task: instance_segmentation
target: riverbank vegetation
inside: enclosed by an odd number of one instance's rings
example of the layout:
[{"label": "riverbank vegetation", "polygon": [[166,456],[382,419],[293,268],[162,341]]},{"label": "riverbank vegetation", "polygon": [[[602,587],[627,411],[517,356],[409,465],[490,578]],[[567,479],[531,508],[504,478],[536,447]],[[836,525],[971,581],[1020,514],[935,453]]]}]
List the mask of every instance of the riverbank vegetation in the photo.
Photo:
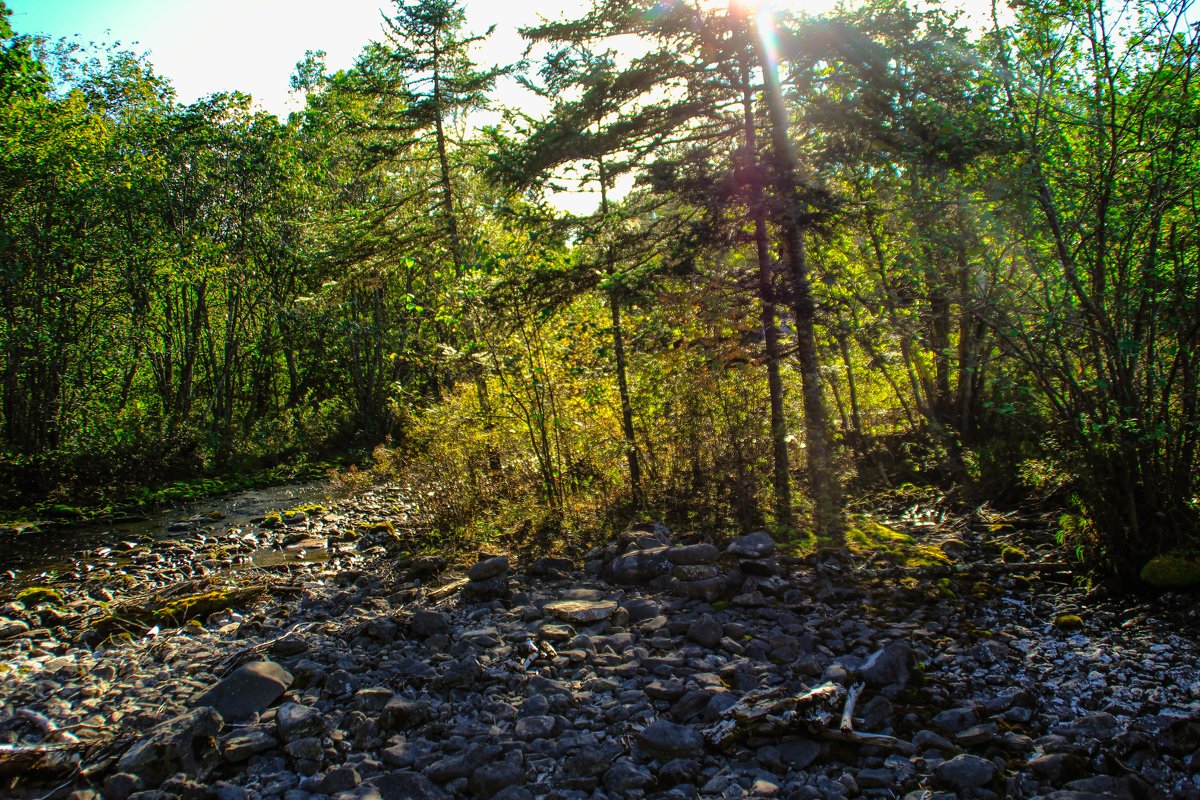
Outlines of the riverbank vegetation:
[{"label": "riverbank vegetation", "polygon": [[[1059,511],[1062,548],[1132,584],[1151,557],[1196,547],[1200,532],[1200,212],[1197,201],[1200,154],[1199,34],[1174,0],[1127,4],[1090,0],[998,6],[991,26],[968,29],[946,11],[876,0],[824,17],[767,17],[741,5],[598,1],[584,16],[523,31],[531,46],[523,65],[478,65],[461,7],[453,0],[395,4],[385,29],[348,70],[329,72],[318,52],[298,64],[293,80],[307,105],[284,122],[234,92],[183,105],[147,59],[118,47],[87,48],[18,35],[0,20],[0,505],[68,504],[92,491],[250,470],[351,446],[376,447],[377,471],[406,483],[437,533],[546,541],[593,536],[643,514],[698,528],[773,526],[836,548],[846,542],[847,506],[865,495],[919,496],[933,485],[968,506],[1032,504]],[[544,113],[496,107],[496,84],[517,79],[544,99]],[[595,192],[595,211],[569,215],[553,205],[558,186]]]}]

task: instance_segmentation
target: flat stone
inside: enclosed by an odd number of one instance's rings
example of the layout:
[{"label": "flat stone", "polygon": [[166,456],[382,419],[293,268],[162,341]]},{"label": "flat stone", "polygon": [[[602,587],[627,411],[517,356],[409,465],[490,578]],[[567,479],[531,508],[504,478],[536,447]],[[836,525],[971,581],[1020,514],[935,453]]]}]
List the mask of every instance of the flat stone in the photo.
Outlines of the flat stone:
[{"label": "flat stone", "polygon": [[472,581],[480,582],[506,574],[509,569],[510,564],[508,556],[497,556],[480,561],[472,566],[467,573],[468,578]]},{"label": "flat stone", "polygon": [[320,735],[324,732],[325,724],[323,715],[316,709],[293,702],[283,703],[276,711],[275,722],[280,739],[286,743],[301,738]]},{"label": "flat stone", "polygon": [[525,772],[519,765],[506,761],[502,761],[482,765],[473,771],[468,784],[473,796],[481,798],[491,798],[506,787],[521,786],[526,782]]},{"label": "flat stone", "polygon": [[568,622],[585,624],[607,619],[613,615],[617,608],[617,603],[613,601],[560,600],[544,605],[544,611]]},{"label": "flat stone", "polygon": [[785,767],[791,770],[803,770],[813,763],[820,754],[821,748],[820,743],[807,739],[800,739],[780,742],[775,745],[780,754],[781,761]]},{"label": "flat stone", "polygon": [[226,722],[244,721],[253,715],[265,710],[289,688],[293,681],[292,675],[280,665],[271,661],[260,661],[244,664],[192,701],[193,708],[208,707],[215,709]]},{"label": "flat stone", "polygon": [[945,710],[937,714],[933,719],[935,725],[945,731],[956,734],[978,724],[978,717],[974,709],[967,707],[958,707]]},{"label": "flat stone", "polygon": [[746,558],[762,558],[774,554],[775,544],[771,536],[766,531],[757,531],[733,540],[726,549],[726,553]]},{"label": "flat stone", "polygon": [[696,598],[711,603],[722,597],[728,585],[724,576],[713,578],[695,581],[686,581],[672,580],[671,585],[672,592],[682,596]]},{"label": "flat stone", "polygon": [[660,719],[651,723],[636,734],[636,740],[641,747],[654,756],[668,760],[671,759],[702,755],[704,744],[703,736],[691,727]]},{"label": "flat stone", "polygon": [[400,698],[392,698],[380,712],[378,720],[381,728],[390,731],[407,731],[421,726],[433,719],[434,713],[432,706],[429,702]]},{"label": "flat stone", "polygon": [[221,752],[226,761],[237,763],[245,761],[254,755],[272,750],[279,746],[279,740],[268,731],[262,728],[251,728],[226,737],[221,742]]},{"label": "flat stone", "polygon": [[570,573],[576,568],[574,563],[571,559],[551,557],[541,557],[531,563],[528,569],[529,574],[539,577],[559,577]]},{"label": "flat stone", "polygon": [[518,739],[524,740],[547,739],[554,735],[557,725],[555,718],[547,715],[533,715],[517,720],[514,730],[514,736]]},{"label": "flat stone", "polygon": [[1084,777],[1088,774],[1088,767],[1086,762],[1078,756],[1068,753],[1050,753],[1031,759],[1024,768],[1035,778],[1059,787],[1064,783]]},{"label": "flat stone", "polygon": [[984,786],[992,780],[996,773],[996,767],[991,761],[971,754],[961,754],[937,766],[935,770],[935,776],[940,784],[955,791]]},{"label": "flat stone", "polygon": [[409,619],[409,628],[414,635],[424,639],[439,634],[447,632],[450,627],[449,617],[443,613],[437,611],[421,609],[414,612]]},{"label": "flat stone", "polygon": [[[449,796],[422,774],[409,771],[397,771],[390,773],[372,777],[358,788],[355,796],[361,800],[412,800],[416,798],[440,800]],[[364,789],[375,792],[373,796],[364,794]]]},{"label": "flat stone", "polygon": [[715,578],[721,574],[719,568],[714,565],[708,564],[686,564],[684,565],[677,565],[672,568],[671,574],[673,578],[682,581],[688,581],[705,580]]},{"label": "flat stone", "polygon": [[668,560],[674,565],[684,566],[707,565],[715,563],[719,557],[719,550],[712,544],[703,543],[691,545],[672,547],[667,550],[666,555]]}]

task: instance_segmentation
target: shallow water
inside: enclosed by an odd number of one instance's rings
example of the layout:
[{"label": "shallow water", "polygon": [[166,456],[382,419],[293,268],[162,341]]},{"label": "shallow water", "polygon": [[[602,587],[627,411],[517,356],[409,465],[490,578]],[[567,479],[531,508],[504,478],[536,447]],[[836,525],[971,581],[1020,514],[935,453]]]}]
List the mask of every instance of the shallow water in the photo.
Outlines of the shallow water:
[{"label": "shallow water", "polygon": [[[90,571],[88,565],[99,560],[111,565],[122,563],[121,553],[133,544],[148,544],[193,536],[201,525],[217,535],[236,529],[247,530],[252,528],[250,521],[272,511],[280,511],[304,504],[326,502],[333,492],[326,481],[256,489],[185,504],[139,519],[129,518],[68,526],[46,531],[0,536],[0,586],[20,586],[54,578],[57,573],[72,571]],[[245,560],[230,567],[269,567],[281,564],[326,560],[328,554],[321,548],[298,552],[273,549],[256,550]],[[173,531],[170,527],[183,522],[195,523],[193,527]],[[102,548],[112,548],[112,552],[101,555]]]}]

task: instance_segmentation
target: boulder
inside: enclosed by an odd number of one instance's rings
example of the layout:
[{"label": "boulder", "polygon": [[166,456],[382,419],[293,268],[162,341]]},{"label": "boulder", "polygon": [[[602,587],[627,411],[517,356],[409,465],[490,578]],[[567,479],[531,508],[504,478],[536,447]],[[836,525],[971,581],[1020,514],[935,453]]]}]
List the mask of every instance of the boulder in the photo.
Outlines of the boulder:
[{"label": "boulder", "polygon": [[158,725],[123,754],[117,764],[118,771],[138,776],[148,786],[158,786],[170,776],[180,772],[203,780],[216,765],[216,735],[223,726],[221,715],[211,707],[201,706]]},{"label": "boulder", "polygon": [[635,550],[615,558],[602,569],[601,577],[613,583],[625,585],[643,585],[653,580],[669,575],[672,565],[667,556],[668,548],[661,546],[641,550]]},{"label": "boulder", "polygon": [[751,559],[764,558],[773,554],[775,550],[775,544],[770,534],[764,531],[757,531],[735,539],[726,547],[726,552],[732,555]]},{"label": "boulder", "polygon": [[259,661],[245,664],[201,694],[192,703],[193,708],[206,707],[214,709],[223,720],[230,722],[245,721],[255,714],[262,712],[283,695],[293,682],[293,676],[280,665],[271,661]]}]

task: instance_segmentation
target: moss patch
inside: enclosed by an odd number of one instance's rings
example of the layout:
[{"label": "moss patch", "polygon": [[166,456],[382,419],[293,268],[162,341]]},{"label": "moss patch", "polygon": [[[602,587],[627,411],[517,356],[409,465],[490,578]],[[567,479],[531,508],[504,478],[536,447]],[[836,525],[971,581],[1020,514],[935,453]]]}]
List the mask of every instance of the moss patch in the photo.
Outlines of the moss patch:
[{"label": "moss patch", "polygon": [[1001,551],[1001,559],[1007,563],[1017,563],[1026,561],[1028,557],[1026,552],[1017,547],[1005,546]]},{"label": "moss patch", "polygon": [[875,556],[905,568],[917,568],[949,564],[950,560],[940,548],[933,545],[918,543],[915,537],[865,517],[854,519],[846,534],[846,542],[849,550],[857,556]]},{"label": "moss patch", "polygon": [[1063,630],[1078,630],[1084,627],[1083,619],[1079,616],[1074,614],[1063,614],[1056,617],[1054,621],[1054,627]]},{"label": "moss patch", "polygon": [[383,532],[390,533],[395,533],[394,525],[389,521],[379,521],[377,522],[359,522],[357,527],[360,532],[367,533],[379,533]]},{"label": "moss patch", "polygon": [[1174,551],[1155,557],[1145,564],[1140,572],[1141,580],[1151,586],[1159,588],[1200,588],[1200,553],[1193,551]]},{"label": "moss patch", "polygon": [[58,606],[64,606],[64,601],[61,595],[57,590],[48,587],[34,586],[25,589],[18,593],[15,599],[30,606],[38,604],[48,604]]}]

